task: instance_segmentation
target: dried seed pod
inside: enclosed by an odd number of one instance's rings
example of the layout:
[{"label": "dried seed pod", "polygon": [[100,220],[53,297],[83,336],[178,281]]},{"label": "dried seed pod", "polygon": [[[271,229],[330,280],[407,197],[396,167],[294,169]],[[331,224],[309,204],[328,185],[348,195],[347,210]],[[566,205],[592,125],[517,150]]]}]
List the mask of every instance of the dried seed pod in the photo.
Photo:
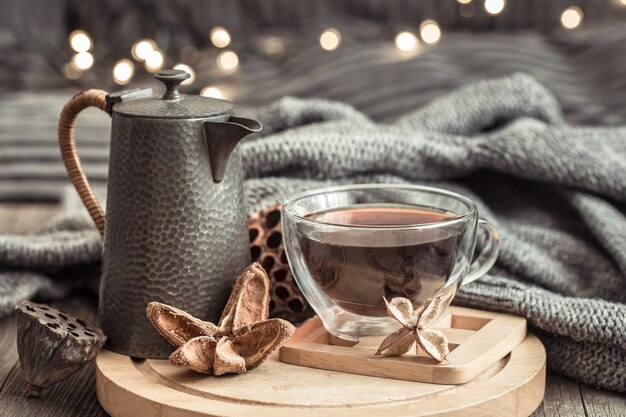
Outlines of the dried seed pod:
[{"label": "dried seed pod", "polygon": [[281,224],[281,204],[265,208],[249,217],[248,222],[252,261],[258,261],[266,271],[270,279],[271,290],[270,317],[282,318],[296,324],[301,322],[314,315],[313,311],[297,286],[290,270],[283,246]]},{"label": "dried seed pod", "polygon": [[164,304],[157,302],[150,302],[146,308],[146,315],[156,330],[174,346],[178,348],[191,339],[200,336],[214,336],[217,331],[217,327],[212,323],[203,321],[194,317],[180,309]]},{"label": "dried seed pod", "polygon": [[291,323],[281,319],[268,319],[269,303],[269,277],[259,263],[253,263],[237,278],[230,297],[220,319],[219,326],[201,321],[185,312],[170,306],[155,302],[150,302],[146,310],[147,316],[160,333],[178,348],[169,358],[171,363],[188,368],[201,373],[219,375],[244,373],[259,366],[273,353],[277,350],[293,335],[295,328]]},{"label": "dried seed pod", "polygon": [[422,329],[417,332],[417,342],[420,348],[424,350],[424,352],[439,362],[442,362],[449,353],[449,348],[447,338],[441,331],[434,329]]},{"label": "dried seed pod", "polygon": [[408,352],[415,342],[415,337],[414,331],[410,328],[402,327],[392,333],[383,340],[376,353],[376,355],[391,356],[399,356]]},{"label": "dried seed pod", "polygon": [[419,310],[414,310],[413,306],[409,300],[401,297],[396,297],[390,301],[384,300],[389,315],[398,321],[403,327],[388,335],[382,342],[375,355],[398,356],[407,352],[416,341],[417,343],[416,354],[420,348],[427,354],[438,362],[444,362],[446,357],[449,353],[448,338],[439,330],[425,327],[436,317],[441,304],[441,295],[428,300]]},{"label": "dried seed pod", "polygon": [[28,396],[39,396],[41,390],[54,384],[66,378],[79,370],[85,365],[95,358],[105,342],[106,338],[99,328],[46,305],[25,301],[16,307],[15,315],[17,326],[17,344],[21,367],[28,385]]},{"label": "dried seed pod", "polygon": [[246,366],[245,359],[235,351],[233,342],[227,337],[222,337],[217,343],[215,354],[215,358],[213,366],[214,375],[218,376],[228,374],[241,374],[246,372]]},{"label": "dried seed pod", "polygon": [[221,335],[228,335],[231,333],[237,333],[240,328],[251,323],[268,320],[269,312],[269,295],[270,283],[267,274],[260,264],[255,262],[245,269],[238,278],[234,286],[231,294],[224,309],[218,326]]},{"label": "dried seed pod", "polygon": [[199,336],[190,340],[181,346],[174,352],[170,355],[169,359],[172,364],[188,368],[200,373],[209,374],[213,374],[213,365],[215,358],[215,353],[217,342],[212,336]]},{"label": "dried seed pod", "polygon": [[255,323],[242,330],[239,336],[235,337],[233,341],[234,349],[245,361],[246,370],[251,370],[259,366],[285,343],[291,338],[295,331],[295,327],[290,323],[284,320],[274,318],[263,322]]}]

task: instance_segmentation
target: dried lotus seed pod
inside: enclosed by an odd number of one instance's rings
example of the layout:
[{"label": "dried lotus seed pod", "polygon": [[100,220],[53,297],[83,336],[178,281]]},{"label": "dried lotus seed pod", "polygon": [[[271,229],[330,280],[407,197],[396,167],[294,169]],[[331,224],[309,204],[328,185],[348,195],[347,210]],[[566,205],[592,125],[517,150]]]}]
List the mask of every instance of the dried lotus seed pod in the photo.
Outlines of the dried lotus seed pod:
[{"label": "dried lotus seed pod", "polygon": [[29,396],[39,396],[41,390],[63,380],[76,372],[96,357],[105,342],[106,338],[101,330],[80,319],[73,317],[46,305],[25,301],[16,307],[15,314],[17,326],[17,345],[20,362],[26,381]]}]

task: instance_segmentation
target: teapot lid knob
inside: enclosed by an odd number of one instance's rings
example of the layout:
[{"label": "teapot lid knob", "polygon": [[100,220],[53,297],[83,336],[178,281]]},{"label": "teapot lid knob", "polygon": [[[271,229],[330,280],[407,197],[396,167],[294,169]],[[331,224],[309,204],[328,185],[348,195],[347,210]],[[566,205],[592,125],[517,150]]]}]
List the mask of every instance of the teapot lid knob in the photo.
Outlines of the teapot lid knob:
[{"label": "teapot lid knob", "polygon": [[169,69],[167,70],[162,70],[153,76],[164,84],[166,88],[166,92],[162,97],[162,99],[167,100],[173,100],[180,99],[182,96],[179,90],[180,84],[191,76],[183,70]]}]

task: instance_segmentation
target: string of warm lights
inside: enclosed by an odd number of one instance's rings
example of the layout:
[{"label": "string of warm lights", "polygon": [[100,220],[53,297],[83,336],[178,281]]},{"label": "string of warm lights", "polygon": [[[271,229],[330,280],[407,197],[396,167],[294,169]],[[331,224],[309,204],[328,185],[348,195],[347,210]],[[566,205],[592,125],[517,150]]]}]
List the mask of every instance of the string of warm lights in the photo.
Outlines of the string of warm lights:
[{"label": "string of warm lights", "polygon": [[[132,59],[125,58],[117,61],[112,70],[113,81],[121,86],[127,84],[134,78],[136,70],[134,61],[144,66],[145,71],[153,74],[165,66],[167,61],[166,55],[153,39],[141,39],[133,44],[130,53]],[[405,30],[397,33],[394,38],[394,44],[399,53],[411,55],[419,51],[422,44],[433,46],[438,43],[443,35],[439,25],[434,19],[428,19],[421,22],[418,31]],[[83,30],[75,30],[70,34],[68,39],[73,55],[70,61],[64,68],[66,78],[74,80],[80,78],[83,72],[88,71],[94,64],[94,57],[92,53],[94,42],[88,33]],[[240,66],[239,57],[236,52],[228,48],[232,42],[232,37],[228,30],[220,25],[210,29],[209,38],[213,46],[221,50],[216,56],[216,66],[227,75],[237,72]],[[470,17],[475,11],[474,3],[481,2],[486,15],[496,16],[502,13],[506,7],[506,0],[456,0],[459,4],[459,13],[464,17]],[[581,25],[584,19],[583,10],[577,6],[571,6],[562,10],[560,17],[561,26],[568,30],[575,29]],[[331,52],[338,49],[342,42],[342,33],[336,28],[327,28],[320,33],[319,44],[323,50]],[[275,35],[262,40],[261,49],[267,55],[273,57],[283,56],[288,50],[284,40]],[[181,84],[192,85],[196,78],[194,69],[190,65],[183,63],[177,63],[172,68],[185,70],[191,76]],[[207,85],[202,89],[200,94],[208,97],[223,98],[224,94],[217,86]],[[198,57],[198,50],[189,45],[180,52],[184,62],[187,57],[197,57],[186,61],[191,63]],[[617,5],[626,7],[626,0],[611,0]]]}]

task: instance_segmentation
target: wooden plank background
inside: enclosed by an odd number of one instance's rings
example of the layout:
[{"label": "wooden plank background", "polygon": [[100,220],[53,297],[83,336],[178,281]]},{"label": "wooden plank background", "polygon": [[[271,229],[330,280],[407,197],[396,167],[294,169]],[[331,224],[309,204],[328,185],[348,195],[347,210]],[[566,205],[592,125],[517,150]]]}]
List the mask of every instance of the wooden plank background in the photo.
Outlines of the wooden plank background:
[{"label": "wooden plank background", "polygon": [[[100,406],[95,395],[95,374],[93,363],[76,374],[46,391],[41,398],[28,398],[24,396],[25,388],[16,348],[16,329],[13,317],[6,317],[0,321],[0,417],[29,416],[53,417],[80,416],[108,416]],[[545,398],[540,407],[533,413],[533,417],[613,417],[626,416],[626,396],[581,385],[571,380],[549,372]],[[35,230],[58,212],[57,205],[33,204],[0,204],[0,233],[25,233]],[[92,294],[76,293],[70,299],[53,304],[71,313],[94,321],[96,300]]]}]

